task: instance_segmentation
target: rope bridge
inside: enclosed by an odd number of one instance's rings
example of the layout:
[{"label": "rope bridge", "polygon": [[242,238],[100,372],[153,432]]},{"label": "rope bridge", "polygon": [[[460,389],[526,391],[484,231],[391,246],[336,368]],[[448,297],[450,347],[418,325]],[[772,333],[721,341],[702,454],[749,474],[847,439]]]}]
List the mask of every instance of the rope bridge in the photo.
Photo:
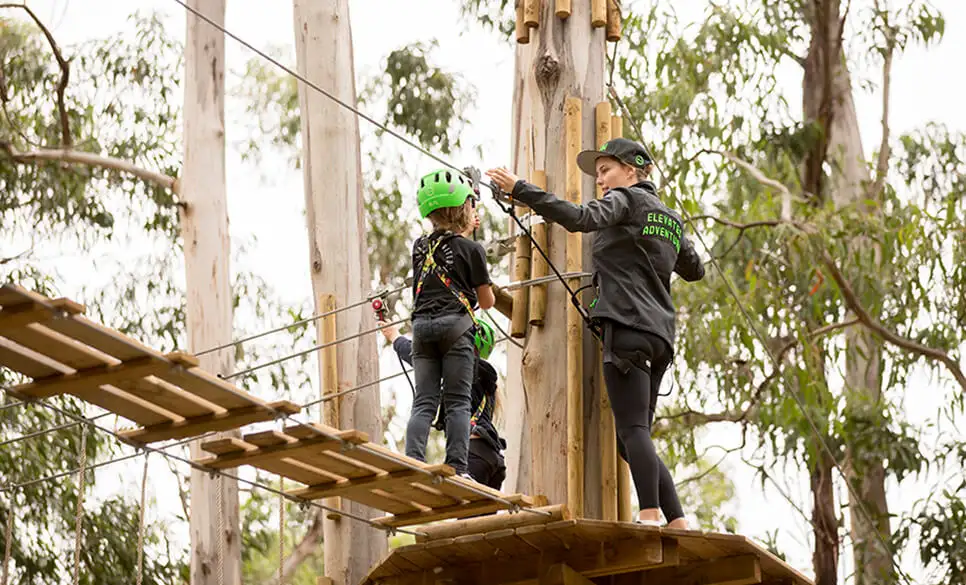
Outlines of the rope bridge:
[{"label": "rope bridge", "polygon": [[[237,479],[290,500],[324,509],[391,532],[408,532],[417,536],[417,543],[395,549],[367,576],[366,585],[463,582],[486,583],[609,583],[632,584],[711,583],[787,585],[809,585],[809,580],[762,548],[741,536],[652,528],[632,524],[572,518],[564,505],[549,506],[544,497],[503,493],[457,476],[449,466],[426,464],[370,442],[366,433],[296,420],[304,407],[287,401],[267,402],[200,368],[194,355],[178,352],[164,354],[84,317],[84,307],[68,299],[51,299],[10,284],[0,287],[0,364],[31,380],[3,390],[23,403],[44,406],[76,422],[9,440],[4,444],[83,424],[82,432],[102,431],[146,453],[157,453],[211,473]],[[74,415],[48,402],[47,398],[68,394],[108,411],[90,419]],[[279,475],[289,487],[285,492],[235,476],[228,471],[246,465]],[[318,503],[327,498],[346,498],[385,514],[371,519],[355,516]],[[284,421],[280,429],[249,433],[237,438],[216,438],[213,434],[272,420]],[[82,459],[80,469],[1,488],[7,494],[27,485],[137,457],[140,453],[95,464]],[[188,461],[166,450],[197,439],[208,456]],[[111,412],[131,422],[133,427],[115,431],[95,423]],[[9,545],[12,525],[5,526]],[[421,524],[416,532],[403,528]]]}]

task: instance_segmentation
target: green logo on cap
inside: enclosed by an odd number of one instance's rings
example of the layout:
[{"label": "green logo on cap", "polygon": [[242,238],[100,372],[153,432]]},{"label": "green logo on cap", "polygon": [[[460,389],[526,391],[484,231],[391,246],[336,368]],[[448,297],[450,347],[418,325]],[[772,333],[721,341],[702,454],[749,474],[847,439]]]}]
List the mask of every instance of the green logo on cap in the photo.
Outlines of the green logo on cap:
[{"label": "green logo on cap", "polygon": [[640,166],[642,166],[645,164],[645,160],[643,156],[638,154],[635,158],[635,162]]},{"label": "green logo on cap", "polygon": [[609,144],[609,142],[605,142],[600,148],[599,150],[602,151],[606,151],[607,148]]}]

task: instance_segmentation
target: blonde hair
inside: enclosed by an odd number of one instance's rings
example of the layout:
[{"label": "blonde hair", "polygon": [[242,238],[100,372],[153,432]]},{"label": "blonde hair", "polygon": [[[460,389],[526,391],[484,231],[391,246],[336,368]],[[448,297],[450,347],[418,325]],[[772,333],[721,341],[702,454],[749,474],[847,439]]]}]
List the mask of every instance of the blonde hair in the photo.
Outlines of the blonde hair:
[{"label": "blonde hair", "polygon": [[435,210],[427,216],[436,230],[445,230],[460,234],[469,230],[473,223],[472,210],[470,199],[468,198],[461,206],[440,208]]},{"label": "blonde hair", "polygon": [[637,182],[648,180],[653,169],[653,164],[649,163],[643,168],[633,167],[635,171]]}]

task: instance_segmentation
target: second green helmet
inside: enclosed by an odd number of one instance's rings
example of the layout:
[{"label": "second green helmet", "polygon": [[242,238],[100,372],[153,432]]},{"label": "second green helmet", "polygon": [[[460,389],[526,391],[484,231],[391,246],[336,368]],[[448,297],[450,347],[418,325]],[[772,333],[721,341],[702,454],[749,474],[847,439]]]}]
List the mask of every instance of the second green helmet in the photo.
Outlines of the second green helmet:
[{"label": "second green helmet", "polygon": [[465,203],[466,198],[474,194],[471,182],[466,178],[457,172],[445,169],[440,169],[421,178],[417,194],[417,202],[419,211],[422,218],[426,218],[429,214],[437,209],[449,207],[459,207]]},{"label": "second green helmet", "polygon": [[494,329],[491,324],[481,319],[478,322],[478,327],[474,339],[475,345],[479,354],[480,359],[486,359],[491,355],[495,341]]}]

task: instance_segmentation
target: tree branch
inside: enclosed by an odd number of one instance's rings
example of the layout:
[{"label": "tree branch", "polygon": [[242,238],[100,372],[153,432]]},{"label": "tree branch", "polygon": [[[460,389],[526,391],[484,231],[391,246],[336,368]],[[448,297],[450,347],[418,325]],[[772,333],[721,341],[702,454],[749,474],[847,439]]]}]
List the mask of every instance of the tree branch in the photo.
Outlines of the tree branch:
[{"label": "tree branch", "polygon": [[[891,78],[891,71],[896,43],[894,30],[887,21],[885,24],[886,46],[884,53],[883,74],[883,88],[881,130],[882,134],[880,144],[879,154],[876,169],[876,175],[870,193],[869,199],[877,199],[881,192],[889,169],[889,160],[891,152],[889,144],[890,132],[889,120],[890,108]],[[875,1],[875,9],[881,13],[878,0]]]},{"label": "tree branch", "polygon": [[720,155],[729,160],[749,173],[757,181],[763,185],[778,190],[782,195],[782,207],[780,216],[783,221],[787,222],[791,222],[791,202],[794,196],[788,188],[782,183],[765,175],[765,173],[749,162],[742,159],[733,153],[726,151],[721,151],[705,149],[700,152]]},{"label": "tree branch", "polygon": [[0,3],[0,8],[20,8],[26,11],[31,18],[41,30],[45,36],[53,52],[61,72],[61,77],[57,87],[57,103],[61,126],[61,135],[62,147],[70,148],[72,144],[68,113],[65,102],[65,92],[69,82],[70,70],[69,61],[65,59],[51,32],[31,8],[24,3]]},{"label": "tree branch", "polygon": [[966,377],[955,360],[945,352],[923,345],[899,335],[888,329],[871,316],[862,305],[850,284],[845,278],[834,261],[827,252],[823,252],[823,261],[839,288],[848,306],[862,324],[882,339],[902,349],[944,364],[950,371],[962,388],[966,391]]},{"label": "tree branch", "polygon": [[312,523],[302,539],[289,556],[285,558],[283,565],[281,578],[273,582],[273,585],[283,585],[290,580],[293,575],[302,563],[318,550],[318,546],[323,542],[323,519],[326,511],[322,510],[316,510],[312,518]]},{"label": "tree branch", "polygon": [[[671,424],[665,421],[682,418],[681,423],[689,427],[718,422],[740,423],[755,417],[755,411],[768,385],[776,379],[781,371],[780,366],[776,366],[758,386],[747,407],[740,411],[725,411],[714,413],[704,413],[690,409],[660,417],[655,422],[655,434],[665,430]],[[825,325],[807,333],[805,338],[814,339],[853,326],[860,323],[860,319],[856,318],[845,321]],[[775,358],[776,363],[782,364],[786,354],[799,343],[799,339],[795,338],[783,343],[776,353]]]},{"label": "tree branch", "polygon": [[17,151],[9,141],[0,140],[0,148],[14,161],[24,164],[35,164],[44,162],[55,161],[73,164],[80,164],[112,170],[128,174],[178,193],[178,179],[156,171],[145,169],[127,161],[71,149],[39,149],[23,152]]}]

